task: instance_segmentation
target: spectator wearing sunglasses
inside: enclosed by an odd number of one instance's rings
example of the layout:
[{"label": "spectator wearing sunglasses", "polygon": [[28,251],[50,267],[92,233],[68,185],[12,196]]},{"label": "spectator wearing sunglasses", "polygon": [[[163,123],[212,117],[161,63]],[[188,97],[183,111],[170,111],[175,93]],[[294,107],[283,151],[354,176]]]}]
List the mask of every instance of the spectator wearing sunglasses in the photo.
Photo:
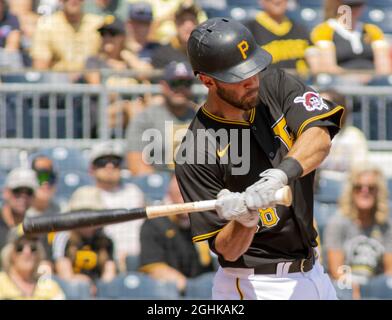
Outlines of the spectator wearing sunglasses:
[{"label": "spectator wearing sunglasses", "polygon": [[46,156],[40,156],[40,155],[33,159],[32,164],[32,169],[35,171],[39,185],[36,191],[32,206],[31,206],[27,212],[27,216],[38,216],[55,214],[61,211],[59,204],[55,201],[54,197],[56,192],[57,174],[54,169],[54,165],[52,160]]},{"label": "spectator wearing sunglasses", "polygon": [[[121,178],[121,168],[123,161],[124,150],[122,145],[112,141],[100,143],[94,146],[90,155],[90,173],[95,179],[95,186],[85,186],[76,190],[69,201],[70,208],[87,209],[135,208],[144,206],[144,197],[142,192],[136,185],[129,183],[122,183]],[[138,256],[140,252],[140,242],[139,237],[142,221],[132,221],[108,226],[104,228],[105,234],[113,240],[114,246],[114,258],[118,265],[121,271],[125,271],[125,260],[128,255]]]},{"label": "spectator wearing sunglasses", "polygon": [[[330,219],[324,234],[328,260],[328,269],[333,279],[338,280],[343,276],[341,266],[345,265],[350,267],[354,284],[361,284],[371,277],[383,273],[392,274],[392,229],[389,221],[388,192],[384,175],[377,167],[366,163],[354,166],[348,178],[346,186],[339,202],[339,213]],[[354,289],[355,298],[359,296],[359,291]]]},{"label": "spectator wearing sunglasses", "polygon": [[[170,171],[174,170],[173,156],[183,137],[191,121],[195,114],[195,105],[192,100],[193,97],[191,89],[194,79],[193,71],[188,63],[172,61],[164,70],[163,80],[160,82],[162,95],[164,99],[164,103],[149,106],[142,112],[137,115],[131,122],[127,129],[127,160],[128,168],[133,175],[143,175],[152,173],[157,170],[160,171]],[[146,141],[146,139],[142,139],[143,135],[149,137],[151,141]]]},{"label": "spectator wearing sunglasses", "polygon": [[38,183],[35,172],[30,169],[20,168],[16,168],[9,173],[6,178],[3,190],[3,196],[4,202],[2,207],[0,210],[0,250],[7,242],[7,235],[10,229],[16,226],[22,222],[25,216],[27,211],[31,206],[33,202],[34,194],[38,187]]},{"label": "spectator wearing sunglasses", "polygon": [[40,241],[36,238],[23,236],[19,234],[15,228],[10,231],[8,239],[8,244],[1,250],[2,271],[0,274],[0,299],[26,299],[55,300],[64,299],[65,297],[63,292],[57,283],[46,273],[40,267],[42,262],[45,258],[45,252]]}]

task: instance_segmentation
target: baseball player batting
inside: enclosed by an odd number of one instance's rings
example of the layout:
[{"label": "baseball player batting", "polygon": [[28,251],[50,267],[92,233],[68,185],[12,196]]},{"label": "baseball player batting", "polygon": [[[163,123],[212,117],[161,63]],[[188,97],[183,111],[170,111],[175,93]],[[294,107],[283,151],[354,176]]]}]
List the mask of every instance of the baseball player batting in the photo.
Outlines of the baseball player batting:
[{"label": "baseball player batting", "polygon": [[[328,154],[332,139],[339,130],[344,108],[322,99],[315,91],[284,71],[270,66],[271,55],[259,47],[248,29],[236,21],[223,18],[213,18],[199,25],[192,33],[188,42],[188,55],[195,74],[208,89],[207,99],[193,120],[189,128],[195,140],[192,144],[184,138],[177,155],[182,155],[192,145],[194,154],[210,159],[215,158],[215,162],[208,161],[192,163],[176,160],[176,175],[184,200],[188,202],[216,199],[216,210],[193,213],[190,217],[194,242],[208,240],[211,250],[218,255],[220,266],[214,280],[213,299],[337,299],[333,285],[318,260],[316,249],[317,233],[313,226],[313,186],[315,171]],[[221,133],[216,136],[216,149],[207,148],[199,149],[196,135],[205,130]],[[287,207],[276,204],[275,192],[288,184],[294,193],[292,205]],[[238,163],[238,157],[234,158],[236,150],[248,150],[240,155],[247,163]],[[240,166],[247,167],[248,171],[239,174],[234,171]],[[220,138],[225,131],[229,140]]]}]

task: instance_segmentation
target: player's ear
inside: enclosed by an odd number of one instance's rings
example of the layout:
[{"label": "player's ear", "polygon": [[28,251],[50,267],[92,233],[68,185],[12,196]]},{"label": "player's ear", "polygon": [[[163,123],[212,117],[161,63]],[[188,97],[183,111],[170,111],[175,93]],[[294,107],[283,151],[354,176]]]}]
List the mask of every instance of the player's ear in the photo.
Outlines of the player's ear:
[{"label": "player's ear", "polygon": [[211,88],[211,87],[215,86],[215,82],[212,80],[214,79],[206,75],[202,74],[198,74],[198,76],[200,80],[207,88]]}]

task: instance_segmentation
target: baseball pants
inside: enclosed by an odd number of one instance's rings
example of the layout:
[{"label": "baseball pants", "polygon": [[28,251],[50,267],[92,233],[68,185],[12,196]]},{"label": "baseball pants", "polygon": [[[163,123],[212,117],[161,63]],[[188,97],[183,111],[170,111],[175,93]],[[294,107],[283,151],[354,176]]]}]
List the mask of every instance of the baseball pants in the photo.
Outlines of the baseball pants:
[{"label": "baseball pants", "polygon": [[219,268],[215,277],[212,292],[212,296],[213,300],[337,300],[335,289],[329,277],[325,272],[318,259],[310,272],[286,273],[283,268],[277,268],[281,272],[278,274],[258,275],[253,273],[253,269],[230,268]]}]

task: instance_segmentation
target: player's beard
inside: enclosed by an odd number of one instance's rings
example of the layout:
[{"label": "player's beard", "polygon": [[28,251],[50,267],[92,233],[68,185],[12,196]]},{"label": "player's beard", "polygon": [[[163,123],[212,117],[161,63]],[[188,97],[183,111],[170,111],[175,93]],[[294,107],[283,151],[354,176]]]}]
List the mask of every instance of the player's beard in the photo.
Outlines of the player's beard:
[{"label": "player's beard", "polygon": [[247,94],[240,98],[238,98],[234,95],[238,94],[234,91],[230,90],[228,90],[222,87],[217,83],[217,95],[223,100],[229,104],[239,109],[246,111],[250,110],[256,107],[258,102],[258,94],[254,94],[259,91],[257,89],[252,90],[247,93]]}]

